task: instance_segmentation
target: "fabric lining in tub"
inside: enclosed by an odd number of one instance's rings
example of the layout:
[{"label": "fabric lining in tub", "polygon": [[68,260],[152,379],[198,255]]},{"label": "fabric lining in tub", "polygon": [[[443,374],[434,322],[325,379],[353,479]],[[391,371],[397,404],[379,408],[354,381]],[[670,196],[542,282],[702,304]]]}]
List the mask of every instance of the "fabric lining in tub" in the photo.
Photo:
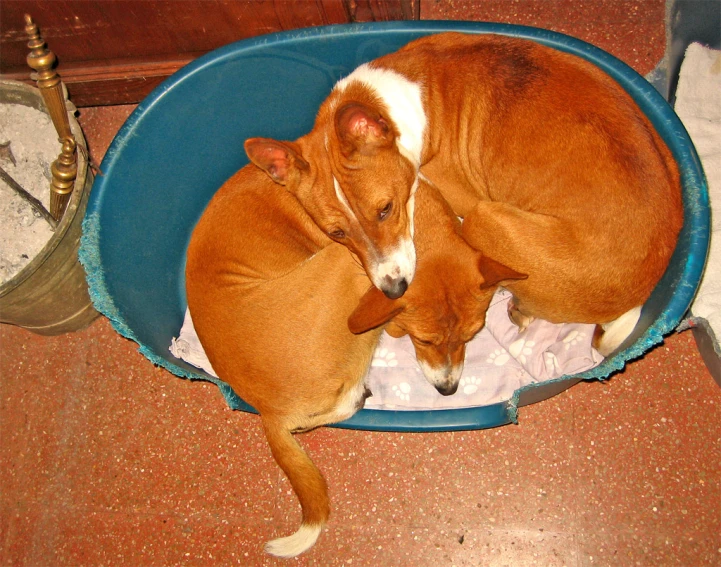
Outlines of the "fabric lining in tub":
[{"label": "fabric lining in tub", "polygon": [[[521,334],[507,316],[507,304],[511,294],[503,289],[495,294],[488,311],[486,325],[467,346],[465,364],[458,391],[450,396],[443,396],[426,380],[416,361],[413,346],[408,336],[396,339],[383,332],[365,382],[373,394],[366,402],[366,409],[403,410],[426,410],[484,406],[510,400],[516,390],[529,385],[551,380],[585,371],[599,364],[604,359],[591,345],[595,325],[579,324],[553,324],[537,319]],[[192,319],[186,309],[185,321],[178,337],[173,339],[169,349],[174,356],[217,377],[204,352],[192,325]]]}]

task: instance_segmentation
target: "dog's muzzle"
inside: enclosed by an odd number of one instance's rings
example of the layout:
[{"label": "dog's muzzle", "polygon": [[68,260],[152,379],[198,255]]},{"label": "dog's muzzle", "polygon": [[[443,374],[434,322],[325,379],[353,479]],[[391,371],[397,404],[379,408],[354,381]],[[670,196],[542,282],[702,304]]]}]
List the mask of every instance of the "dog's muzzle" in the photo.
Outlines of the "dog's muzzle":
[{"label": "dog's muzzle", "polygon": [[419,365],[429,383],[442,395],[447,396],[452,395],[457,392],[463,368],[463,364],[454,367],[450,366],[433,367],[422,360],[418,359]]},{"label": "dog's muzzle", "polygon": [[460,383],[456,381],[455,383],[439,385],[435,385],[436,390],[442,395],[447,396],[455,394]]},{"label": "dog's muzzle", "polygon": [[385,276],[383,280],[383,284],[380,289],[389,299],[398,299],[405,293],[408,287],[408,281],[404,278],[398,278],[394,279],[389,276]]}]

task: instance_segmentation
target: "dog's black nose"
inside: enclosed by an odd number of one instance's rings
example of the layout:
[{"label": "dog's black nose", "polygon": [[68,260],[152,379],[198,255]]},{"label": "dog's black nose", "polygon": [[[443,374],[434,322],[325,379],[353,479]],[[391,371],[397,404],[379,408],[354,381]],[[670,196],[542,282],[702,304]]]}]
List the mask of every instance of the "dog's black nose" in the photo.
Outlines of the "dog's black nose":
[{"label": "dog's black nose", "polygon": [[403,278],[398,280],[390,280],[390,278],[386,278],[389,282],[387,286],[383,287],[381,291],[390,299],[397,299],[401,297],[406,291],[408,287],[407,279]]},{"label": "dog's black nose", "polygon": [[455,394],[458,388],[458,383],[447,385],[437,385],[435,386],[438,392],[443,395],[447,396]]}]

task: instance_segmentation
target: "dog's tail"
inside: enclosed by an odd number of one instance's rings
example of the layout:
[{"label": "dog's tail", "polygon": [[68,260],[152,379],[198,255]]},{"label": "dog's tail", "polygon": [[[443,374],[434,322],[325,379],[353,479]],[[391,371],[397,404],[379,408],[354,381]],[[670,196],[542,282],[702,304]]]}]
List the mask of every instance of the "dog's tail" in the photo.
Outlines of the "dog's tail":
[{"label": "dog's tail", "polygon": [[272,540],[266,543],[265,551],[273,555],[286,558],[296,557],[314,545],[330,513],[330,504],[325,479],[304,450],[280,420],[262,418],[263,426],[274,458],[288,478],[300,502],[302,510],[302,523],[298,531],[290,536]]}]

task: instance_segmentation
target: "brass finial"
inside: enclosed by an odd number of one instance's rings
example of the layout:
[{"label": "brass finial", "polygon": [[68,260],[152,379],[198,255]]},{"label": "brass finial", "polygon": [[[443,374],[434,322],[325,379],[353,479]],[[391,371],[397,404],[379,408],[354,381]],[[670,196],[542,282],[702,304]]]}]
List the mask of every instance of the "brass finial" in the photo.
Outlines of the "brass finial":
[{"label": "brass finial", "polygon": [[54,53],[46,48],[45,42],[42,38],[36,25],[30,16],[25,14],[25,30],[29,40],[27,46],[32,50],[27,57],[27,64],[38,73],[34,78],[41,93],[60,139],[71,136],[71,132],[64,99],[60,77],[53,68],[57,59]]},{"label": "brass finial", "polygon": [[62,149],[57,159],[51,166],[52,180],[51,184],[50,213],[56,220],[60,220],[70,199],[77,174],[77,164],[76,143],[74,137],[68,137],[62,140]]},{"label": "brass finial", "polygon": [[77,173],[76,143],[70,127],[63,91],[63,87],[60,77],[54,69],[57,57],[47,47],[30,15],[25,14],[25,30],[29,40],[27,46],[31,50],[27,58],[28,65],[36,71],[35,79],[62,145],[62,149],[58,158],[51,166],[52,177],[50,201],[50,213],[56,220],[60,220],[69,201]]}]

